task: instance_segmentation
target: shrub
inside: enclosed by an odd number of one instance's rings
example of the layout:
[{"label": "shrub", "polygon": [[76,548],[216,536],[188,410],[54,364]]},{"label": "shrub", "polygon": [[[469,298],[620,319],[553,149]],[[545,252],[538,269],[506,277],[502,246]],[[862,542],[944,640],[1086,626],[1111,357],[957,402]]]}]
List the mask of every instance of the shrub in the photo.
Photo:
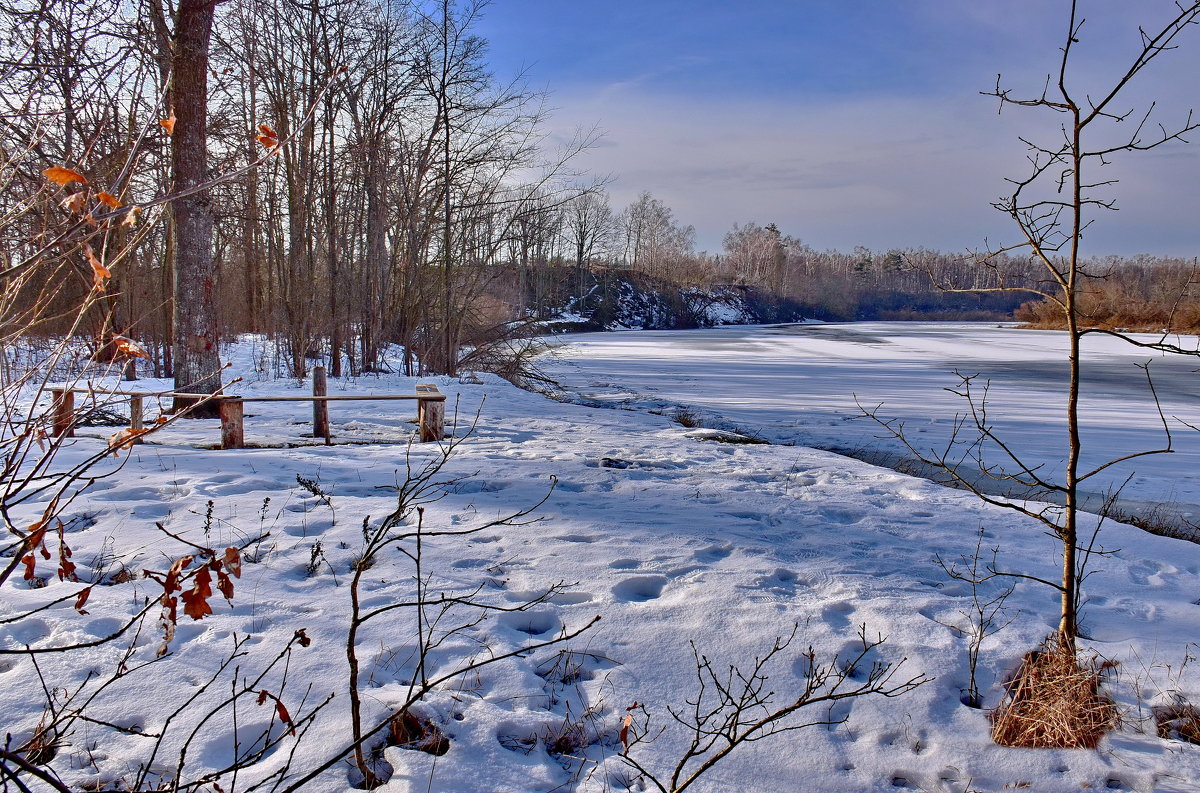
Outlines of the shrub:
[{"label": "shrub", "polygon": [[1116,725],[1117,717],[1115,705],[1100,689],[1104,674],[1116,665],[1112,662],[1081,661],[1073,650],[1050,637],[1041,649],[1026,653],[1020,666],[1007,685],[1008,695],[991,715],[993,741],[1002,746],[1037,748],[1095,748],[1106,733]]}]

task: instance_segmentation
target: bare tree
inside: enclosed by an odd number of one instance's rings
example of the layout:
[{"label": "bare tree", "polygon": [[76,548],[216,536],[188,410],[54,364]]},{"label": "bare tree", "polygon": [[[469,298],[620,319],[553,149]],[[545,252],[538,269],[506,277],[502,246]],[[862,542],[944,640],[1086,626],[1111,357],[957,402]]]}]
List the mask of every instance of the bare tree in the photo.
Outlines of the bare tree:
[{"label": "bare tree", "polygon": [[[1148,389],[1163,426],[1163,447],[1132,453],[1087,468],[1081,465],[1082,340],[1089,334],[1108,334],[1139,347],[1163,352],[1198,354],[1163,338],[1149,343],[1116,331],[1088,326],[1084,312],[1084,297],[1095,274],[1089,271],[1083,249],[1085,233],[1100,214],[1117,208],[1109,189],[1117,182],[1098,171],[1119,155],[1148,151],[1179,140],[1200,126],[1189,112],[1180,124],[1170,129],[1157,121],[1154,104],[1139,112],[1127,108],[1126,95],[1134,79],[1161,56],[1178,47],[1181,35],[1200,21],[1200,2],[1176,2],[1160,28],[1138,30],[1139,46],[1130,65],[1102,90],[1084,89],[1069,67],[1085,26],[1077,0],[1073,0],[1056,76],[1049,76],[1041,93],[1023,99],[998,83],[986,94],[999,100],[1000,108],[1021,107],[1045,111],[1061,118],[1061,137],[1044,143],[1023,137],[1031,167],[1027,176],[1011,180],[1013,192],[993,205],[1013,221],[1020,237],[1015,244],[985,251],[978,260],[994,278],[993,286],[941,284],[951,291],[984,292],[1016,291],[1038,297],[1057,308],[1067,332],[1066,469],[1057,482],[998,435],[988,417],[986,387],[981,389],[974,376],[962,376],[959,392],[969,406],[950,443],[941,454],[927,454],[910,445],[898,423],[876,418],[924,462],[938,468],[989,503],[1019,512],[1040,522],[1061,543],[1061,573],[1056,582],[1009,570],[1005,574],[1042,583],[1059,592],[1060,610],[1057,633],[1060,644],[1073,653],[1079,633],[1080,584],[1096,548],[1096,532],[1080,537],[1081,488],[1114,466],[1143,456],[1172,452],[1170,427],[1158,404],[1147,366]],[[986,476],[1054,497],[1062,507],[1042,508],[985,494],[959,465],[971,459]],[[1030,257],[1042,274],[1037,280],[1014,285],[1005,269],[1014,250]],[[985,450],[1000,458],[985,459]]]},{"label": "bare tree", "polygon": [[[216,0],[180,0],[176,13],[171,52],[172,81],[168,97],[170,112],[166,121],[171,137],[173,191],[186,194],[172,202],[174,237],[174,371],[176,391],[214,393],[221,389],[218,328],[214,293],[216,274],[213,253],[213,218],[209,191],[198,188],[208,181],[208,59]],[[200,406],[192,415],[214,415],[216,405]],[[192,406],[196,400],[176,398],[176,410]]]}]

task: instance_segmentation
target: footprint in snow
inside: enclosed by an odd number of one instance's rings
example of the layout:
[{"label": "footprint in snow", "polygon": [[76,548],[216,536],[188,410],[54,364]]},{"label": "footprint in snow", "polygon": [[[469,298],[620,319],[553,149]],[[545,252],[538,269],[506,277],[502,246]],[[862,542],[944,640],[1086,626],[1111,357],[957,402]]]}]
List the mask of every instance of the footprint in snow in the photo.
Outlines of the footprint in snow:
[{"label": "footprint in snow", "polygon": [[646,602],[660,597],[668,580],[665,576],[640,576],[627,579],[618,583],[611,589],[616,600],[620,602]]},{"label": "footprint in snow", "polygon": [[693,553],[693,558],[699,562],[712,564],[729,557],[732,553],[731,546],[712,545],[698,550]]},{"label": "footprint in snow", "polygon": [[512,612],[501,615],[500,621],[504,626],[518,632],[531,636],[541,636],[561,629],[562,623],[553,612]]},{"label": "footprint in snow", "polygon": [[840,630],[850,627],[849,615],[854,612],[854,606],[848,603],[838,602],[826,606],[822,609],[820,620],[836,630]]}]

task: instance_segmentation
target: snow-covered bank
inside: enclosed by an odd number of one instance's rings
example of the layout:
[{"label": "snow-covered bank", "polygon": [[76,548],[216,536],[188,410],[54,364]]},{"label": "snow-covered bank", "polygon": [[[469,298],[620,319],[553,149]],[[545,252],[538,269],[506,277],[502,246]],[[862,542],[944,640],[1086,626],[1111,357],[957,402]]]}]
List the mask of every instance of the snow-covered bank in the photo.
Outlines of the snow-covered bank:
[{"label": "snow-covered bank", "polygon": [[[903,423],[910,441],[924,452],[943,450],[967,404],[949,389],[961,389],[957,373],[975,376],[976,395],[987,385],[988,420],[999,435],[1052,478],[1063,469],[1065,454],[1065,341],[1062,333],[978,324],[926,323],[851,323],[835,325],[806,324],[771,328],[727,328],[702,332],[586,335],[566,338],[562,354],[544,365],[546,372],[577,396],[592,403],[672,411],[683,405],[710,423],[729,422],[776,442],[815,446],[889,465],[902,464],[912,456],[864,413],[858,405]],[[1141,364],[1148,363],[1172,436],[1174,452],[1115,465],[1087,484],[1094,506],[1118,487],[1127,513],[1138,514],[1163,504],[1158,515],[1200,524],[1200,481],[1191,473],[1200,468],[1200,434],[1186,424],[1200,424],[1200,382],[1195,378],[1196,358],[1143,351],[1107,337],[1089,337],[1084,349],[1083,466],[1096,466],[1114,457],[1164,446],[1165,436]],[[1003,455],[994,447],[987,449],[990,462],[1003,463]]]},{"label": "snow-covered bank", "polygon": [[[741,749],[693,789],[702,791],[1081,790],[1189,791],[1200,782],[1200,748],[1156,736],[1148,708],[1170,701],[1173,690],[1200,699],[1200,676],[1181,664],[1200,628],[1200,548],[1114,524],[1102,539],[1116,554],[1099,562],[1083,617],[1089,646],[1120,663],[1112,689],[1127,718],[1098,752],[1011,750],[991,745],[986,714],[959,702],[967,680],[966,639],[953,628],[971,603],[970,587],[949,580],[933,560],[973,552],[980,529],[1006,565],[1038,576],[1055,574],[1054,542],[1015,516],[928,482],[810,448],[712,443],[661,416],[556,403],[486,376],[482,385],[439,380],[465,416],[481,411],[476,429],[446,466],[448,494],[426,508],[427,528],[467,527],[539,501],[558,480],[537,524],[427,542],[426,570],[436,591],[469,592],[496,606],[522,602],[561,580],[572,586],[526,613],[499,614],[449,640],[432,659],[438,665],[512,650],[601,616],[599,624],[569,644],[571,675],[554,673],[557,648],[506,661],[444,686],[420,707],[451,740],[444,757],[392,748],[382,753],[395,772],[383,790],[455,793],[645,790],[616,757],[625,708],[643,702],[662,726],[695,690],[690,640],[717,663],[745,663],[798,625],[796,642],[772,673],[769,687],[784,696],[803,687],[808,645],[822,658],[855,651],[859,624],[888,638],[875,657],[936,679],[899,699],[865,698],[809,719],[849,716],[848,724],[782,734]],[[117,570],[159,569],[182,552],[154,524],[201,543],[223,546],[268,530],[245,564],[231,608],[215,599],[215,615],[181,623],[172,655],[126,677],[92,705],[97,720],[132,728],[122,732],[89,722],[65,740],[53,765],[73,789],[131,779],[171,705],[197,692],[238,637],[249,639],[240,666],[247,675],[303,628],[314,644],[293,653],[287,689],[264,682],[295,714],[300,700],[335,696],[302,739],[293,764],[299,771],[347,742],[347,580],[367,516],[376,521],[394,506],[393,487],[405,469],[405,447],[394,443],[216,451],[196,448],[215,439],[216,422],[197,421],[166,429],[73,504],[67,534],[82,576],[108,570],[110,586],[97,587],[81,616],[66,603],[0,628],[4,648],[45,647],[104,634],[156,592],[150,581],[110,575]],[[382,717],[402,699],[413,674],[414,613],[400,608],[358,637],[368,721]],[[987,705],[996,704],[1004,674],[1054,626],[1054,593],[1030,586],[1008,600],[1016,622],[985,642],[979,677]],[[18,742],[32,734],[42,713],[41,683],[28,658],[0,656],[0,721]],[[333,430],[339,441],[395,439],[412,431],[406,407],[367,402],[332,407]],[[305,443],[305,406],[264,406],[248,419],[249,442]],[[43,655],[39,666],[49,685],[69,689],[118,662],[119,646],[106,646],[77,659]],[[370,601],[378,607],[411,597],[413,565],[397,553],[370,569]],[[201,732],[184,772],[220,767],[235,749],[226,719]],[[40,589],[12,580],[0,593],[4,615],[68,594],[79,586],[51,579]],[[331,384],[330,392],[411,392],[414,381],[388,376]],[[669,732],[639,756],[660,771],[680,755],[679,734]],[[281,767],[291,748],[287,743],[237,780],[236,791]],[[586,745],[564,755],[546,751],[568,724],[580,724]],[[348,789],[349,766],[338,763],[304,791]],[[694,365],[691,376],[717,389],[737,372]],[[259,380],[243,387],[250,393],[299,393],[299,384]],[[265,729],[270,703],[239,712],[239,723]],[[780,409],[788,396],[757,388],[763,410]],[[151,660],[159,639],[148,635],[136,647],[134,661]],[[235,350],[235,373],[254,379],[251,354]],[[156,773],[175,774],[178,753],[157,761]],[[297,483],[298,475],[318,484],[331,506]],[[100,441],[81,436],[69,454],[83,455]],[[417,462],[436,453],[428,444],[411,449]]]}]

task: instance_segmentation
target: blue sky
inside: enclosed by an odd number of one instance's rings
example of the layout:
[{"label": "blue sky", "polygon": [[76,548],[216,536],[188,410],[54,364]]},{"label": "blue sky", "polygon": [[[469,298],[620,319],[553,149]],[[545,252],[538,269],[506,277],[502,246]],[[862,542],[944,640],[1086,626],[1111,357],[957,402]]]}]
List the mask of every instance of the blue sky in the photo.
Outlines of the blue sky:
[{"label": "blue sky", "polygon": [[[979,95],[1003,72],[1006,84],[1035,93],[1056,63],[1067,19],[1067,0],[745,0],[739,4],[675,0],[493,0],[477,31],[490,41],[490,65],[501,79],[523,72],[531,88],[547,90],[555,111],[547,131],[564,140],[578,127],[600,126],[606,138],[578,162],[594,173],[613,177],[609,190],[618,209],[647,189],[675,209],[678,219],[696,226],[700,247],[715,250],[733,222],[772,222],[818,248],[934,247],[956,251],[1011,237],[1009,225],[989,204],[1005,192],[1004,177],[1022,175],[1025,154],[1017,135],[1055,135],[1055,118],[1010,109],[998,117],[995,102]],[[1102,174],[1123,179],[1115,193],[1122,211],[1099,220],[1087,241],[1092,253],[1200,254],[1200,140],[1196,147],[1175,146],[1113,164]],[[1150,27],[1173,7],[1169,0],[1082,0],[1085,25],[1073,76],[1080,86],[1100,90],[1133,54],[1139,23]],[[1179,122],[1200,99],[1200,31],[1198,26],[1129,93],[1130,107],[1158,98],[1165,122]]]}]

